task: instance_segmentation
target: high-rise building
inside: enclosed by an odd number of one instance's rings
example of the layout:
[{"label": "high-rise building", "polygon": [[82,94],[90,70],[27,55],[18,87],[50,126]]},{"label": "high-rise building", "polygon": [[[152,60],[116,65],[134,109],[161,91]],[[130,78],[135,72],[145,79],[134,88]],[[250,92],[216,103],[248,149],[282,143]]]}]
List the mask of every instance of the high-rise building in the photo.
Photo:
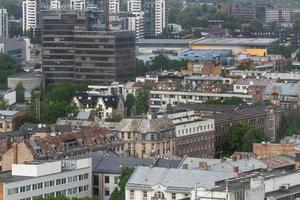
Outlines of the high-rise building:
[{"label": "high-rise building", "polygon": [[142,1],[140,0],[129,0],[127,3],[127,10],[130,12],[141,12],[142,10]]},{"label": "high-rise building", "polygon": [[121,11],[120,10],[120,0],[109,0],[109,13],[113,13]]},{"label": "high-rise building", "polygon": [[132,15],[127,18],[127,30],[134,31],[137,40],[141,40],[144,39],[144,13],[142,12],[133,12]]},{"label": "high-rise building", "polygon": [[46,78],[46,82],[50,84],[54,84],[62,82],[68,82],[91,81],[98,83],[105,84],[115,81],[125,81],[133,78],[135,63],[135,40],[133,32],[125,31],[88,31],[87,12],[68,10],[70,11],[46,11],[43,17],[43,71]]},{"label": "high-rise building", "polygon": [[144,13],[144,34],[145,38],[153,38],[162,32],[166,25],[165,0],[144,0],[146,1],[142,1],[142,10]]},{"label": "high-rise building", "polygon": [[50,9],[53,10],[59,10],[61,7],[61,0],[51,0],[50,3]]},{"label": "high-rise building", "polygon": [[4,37],[8,37],[8,14],[6,9],[0,9],[0,36]]},{"label": "high-rise building", "polygon": [[70,8],[73,10],[85,10],[85,0],[70,0]]},{"label": "high-rise building", "polygon": [[35,30],[36,28],[40,28],[41,23],[42,11],[45,10],[49,9],[51,4],[50,5],[50,0],[23,0],[23,7],[22,5],[23,13],[23,31],[27,31],[27,30],[31,29]]}]

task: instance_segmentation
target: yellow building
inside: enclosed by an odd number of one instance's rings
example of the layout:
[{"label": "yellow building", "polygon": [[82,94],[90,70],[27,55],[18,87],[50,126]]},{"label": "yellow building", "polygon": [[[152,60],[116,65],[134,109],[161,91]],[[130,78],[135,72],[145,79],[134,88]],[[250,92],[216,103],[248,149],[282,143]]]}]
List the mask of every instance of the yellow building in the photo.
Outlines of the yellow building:
[{"label": "yellow building", "polygon": [[190,48],[193,49],[205,49],[228,50],[232,50],[233,54],[233,55],[237,55],[241,53],[249,54],[249,55],[262,57],[263,56],[267,56],[267,49],[271,46],[278,42],[279,39],[275,38],[202,38],[195,40],[190,43]]}]

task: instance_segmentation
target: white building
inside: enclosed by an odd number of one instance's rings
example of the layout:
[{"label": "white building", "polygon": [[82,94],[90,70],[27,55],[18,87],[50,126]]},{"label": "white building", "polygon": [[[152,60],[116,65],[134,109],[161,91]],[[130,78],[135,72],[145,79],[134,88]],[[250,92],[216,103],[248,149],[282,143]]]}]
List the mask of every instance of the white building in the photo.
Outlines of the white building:
[{"label": "white building", "polygon": [[44,162],[42,161],[33,161],[26,164],[12,164],[12,171],[7,171],[0,174],[1,189],[3,196],[0,198],[4,200],[10,200],[23,199],[30,200],[36,197],[44,197],[44,198],[64,195],[71,198],[73,197],[82,198],[91,197],[92,181],[91,182],[92,170],[91,158],[84,158],[80,159],[69,159],[65,160]]},{"label": "white building", "polygon": [[8,33],[8,14],[6,9],[0,9],[0,36],[4,37],[8,37],[9,36]]},{"label": "white building", "polygon": [[300,9],[288,8],[284,8],[276,7],[274,8],[267,8],[266,11],[266,21],[267,23],[278,22],[283,23],[287,23],[291,22],[293,14],[300,13]]},{"label": "white building", "polygon": [[10,106],[16,103],[16,91],[0,91],[0,100],[3,100],[7,102],[9,106]]},{"label": "white building", "polygon": [[144,39],[144,13],[142,12],[132,12],[133,16],[128,17],[127,24],[127,30],[134,31],[137,40],[141,40]]},{"label": "white building", "polygon": [[120,11],[120,0],[109,0],[109,13],[115,13]]},{"label": "white building", "polygon": [[236,174],[232,172],[214,172],[203,170],[175,169],[171,169],[155,167],[145,167],[141,166],[136,168],[136,169],[126,185],[125,199],[128,200],[156,199],[160,199],[175,200],[182,199],[187,197],[191,197],[194,193],[194,188],[198,188],[202,187],[207,189],[216,187],[216,181],[221,181],[230,178],[236,177]]},{"label": "white building", "polygon": [[85,8],[85,0],[70,0],[70,8],[73,10],[84,10]]},{"label": "white building", "polygon": [[141,12],[142,10],[141,0],[128,0],[127,5],[127,10],[130,12]]},{"label": "white building", "polygon": [[252,95],[245,94],[231,93],[203,93],[192,91],[179,91],[155,90],[151,90],[150,93],[150,108],[152,112],[157,112],[161,110],[166,110],[168,104],[174,106],[178,105],[182,103],[205,103],[207,100],[212,99],[219,99],[223,100],[227,98],[233,97],[237,97],[242,99],[248,104],[252,104],[253,99]]},{"label": "white building", "polygon": [[30,28],[35,29],[37,26],[37,22],[38,8],[37,10],[38,5],[36,4],[38,4],[37,0],[23,0],[23,29],[24,33],[26,30],[32,29]]},{"label": "white building", "polygon": [[157,35],[163,32],[164,27],[165,29],[166,23],[166,15],[165,0],[156,0],[155,7],[155,35]]},{"label": "white building", "polygon": [[0,43],[0,53],[4,53],[5,49],[4,48],[4,43]]},{"label": "white building", "polygon": [[50,9],[53,10],[59,10],[61,7],[61,0],[51,0],[50,3]]}]

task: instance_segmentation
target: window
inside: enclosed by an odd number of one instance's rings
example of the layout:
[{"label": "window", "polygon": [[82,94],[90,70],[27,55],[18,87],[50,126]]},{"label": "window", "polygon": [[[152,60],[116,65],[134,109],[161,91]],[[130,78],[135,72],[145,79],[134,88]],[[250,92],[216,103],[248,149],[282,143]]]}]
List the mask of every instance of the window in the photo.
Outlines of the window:
[{"label": "window", "polygon": [[32,190],[37,190],[38,188],[38,184],[33,184],[32,186]]},{"label": "window", "polygon": [[26,192],[31,191],[31,185],[26,185]]},{"label": "window", "polygon": [[56,185],[60,185],[61,183],[61,179],[56,179]]},{"label": "window", "polygon": [[84,187],[84,191],[87,191],[88,189],[88,185],[85,185]]},{"label": "window", "polygon": [[69,195],[72,194],[73,189],[72,191],[72,189],[68,189],[68,193]]},{"label": "window", "polygon": [[99,196],[99,188],[93,188],[93,195],[95,196]]},{"label": "window", "polygon": [[109,176],[105,176],[105,183],[109,183]]},{"label": "window", "polygon": [[38,189],[42,189],[43,187],[43,183],[38,183]]},{"label": "window", "polygon": [[77,192],[77,187],[75,188],[73,188],[73,194],[76,194]]},{"label": "window", "polygon": [[104,191],[105,195],[105,196],[109,196],[110,194],[110,192],[108,188],[105,188],[105,193]]},{"label": "window", "polygon": [[98,175],[94,175],[93,178],[93,184],[94,186],[98,186],[99,184],[99,180]]},{"label": "window", "polygon": [[62,178],[61,180],[61,184],[66,184],[66,178]]},{"label": "window", "polygon": [[83,175],[79,175],[79,181],[83,180]]},{"label": "window", "polygon": [[134,197],[134,190],[130,190],[130,197]]},{"label": "window", "polygon": [[81,186],[79,187],[78,188],[79,193],[83,192],[83,186]]},{"label": "window", "polygon": [[19,193],[19,188],[11,188],[13,189],[8,189],[8,195],[11,195]]},{"label": "window", "polygon": [[85,173],[84,175],[84,179],[88,179],[88,173]]},{"label": "window", "polygon": [[147,198],[147,191],[143,191],[143,198]]},{"label": "window", "polygon": [[73,182],[76,182],[77,180],[77,176],[73,176]]},{"label": "window", "polygon": [[68,183],[71,183],[73,181],[73,177],[68,177]]},{"label": "window", "polygon": [[20,193],[26,192],[25,191],[25,186],[21,186],[20,189]]},{"label": "window", "polygon": [[119,177],[117,176],[115,176],[114,179],[114,184],[118,184]]},{"label": "window", "polygon": [[176,193],[172,193],[172,200],[176,200]]}]

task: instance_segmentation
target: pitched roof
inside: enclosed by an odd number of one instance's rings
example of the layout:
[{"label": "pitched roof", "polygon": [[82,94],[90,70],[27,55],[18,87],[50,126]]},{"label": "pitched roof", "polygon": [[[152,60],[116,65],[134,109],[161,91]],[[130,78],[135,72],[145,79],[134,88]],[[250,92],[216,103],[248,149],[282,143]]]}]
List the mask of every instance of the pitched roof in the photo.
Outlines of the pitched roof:
[{"label": "pitched roof", "polygon": [[115,130],[119,131],[120,132],[135,132],[146,133],[151,132],[155,133],[156,132],[160,132],[163,130],[167,130],[173,128],[174,126],[171,120],[170,120],[166,117],[165,117],[157,119],[157,118],[152,119],[142,118],[128,118],[124,119],[117,124]]}]

